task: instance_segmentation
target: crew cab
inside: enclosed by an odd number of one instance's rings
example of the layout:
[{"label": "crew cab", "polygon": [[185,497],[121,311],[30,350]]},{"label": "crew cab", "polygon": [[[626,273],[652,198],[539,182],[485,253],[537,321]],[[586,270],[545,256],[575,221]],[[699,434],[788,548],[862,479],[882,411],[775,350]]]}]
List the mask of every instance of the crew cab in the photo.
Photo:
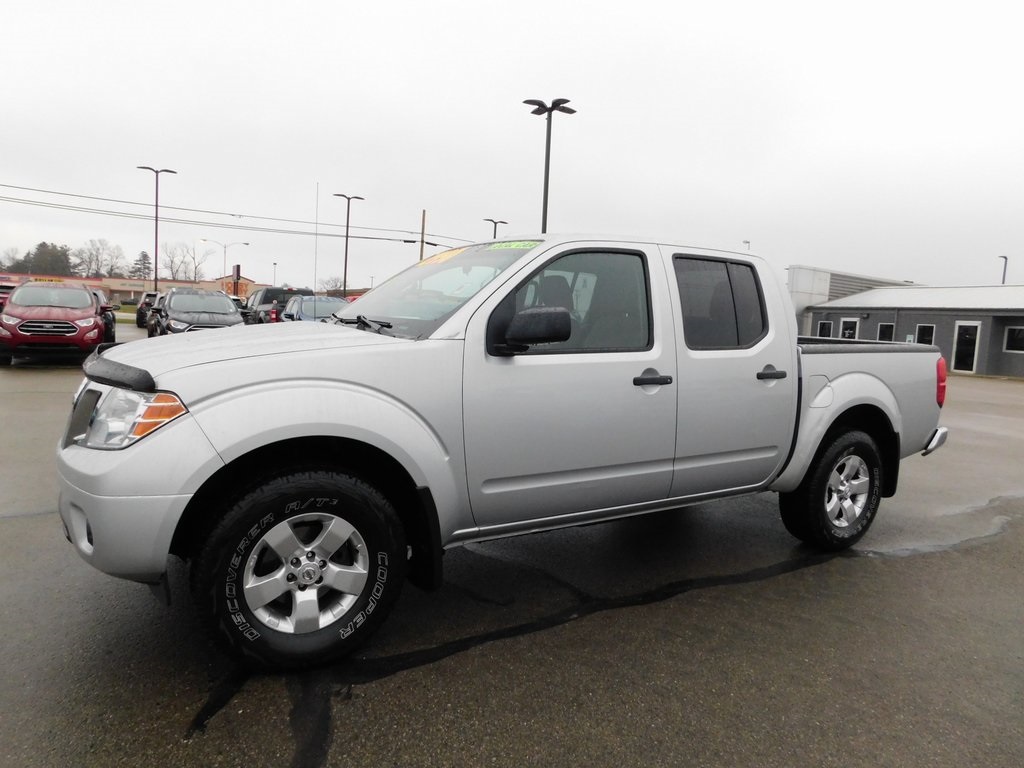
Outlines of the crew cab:
[{"label": "crew cab", "polygon": [[850,547],[866,533],[883,497],[895,494],[901,458],[936,450],[947,438],[938,421],[945,394],[945,362],[933,345],[799,340],[787,291],[773,268],[755,255],[619,238],[544,235],[455,248],[418,263],[337,312],[332,323],[289,323],[166,337],[104,349],[87,360],[65,437],[58,448],[59,507],[67,536],[84,559],[103,572],[165,588],[169,555],[189,560],[193,595],[216,638],[240,659],[275,668],[323,663],[349,653],[383,621],[405,578],[426,589],[440,585],[444,550],[471,542],[684,507],[695,502],[766,491],[778,492],[782,522],[795,537],[826,551]]},{"label": "crew cab", "polygon": [[115,306],[105,302],[106,298],[81,285],[61,282],[30,281],[21,284],[10,293],[0,314],[0,365],[9,365],[14,356],[31,357],[45,355],[92,352],[113,331],[112,324],[108,331],[107,317],[112,318]]}]

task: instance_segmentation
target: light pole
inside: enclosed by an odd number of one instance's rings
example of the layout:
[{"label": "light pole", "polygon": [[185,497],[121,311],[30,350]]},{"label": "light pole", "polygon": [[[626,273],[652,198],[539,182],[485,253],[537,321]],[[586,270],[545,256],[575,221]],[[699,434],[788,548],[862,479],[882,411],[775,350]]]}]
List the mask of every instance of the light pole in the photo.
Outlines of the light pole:
[{"label": "light pole", "polygon": [[503,220],[495,220],[490,218],[486,218],[482,220],[493,223],[493,230],[492,239],[496,239],[497,235],[497,228],[498,224],[508,224],[508,222]]},{"label": "light pole", "polygon": [[277,262],[273,262],[273,282],[275,286],[277,284],[276,277],[276,270]]},{"label": "light pole", "polygon": [[346,199],[346,212],[345,235],[344,257],[343,276],[343,297],[347,299],[347,265],[348,257],[349,235],[350,208],[352,200],[365,200],[360,196],[352,196],[334,192],[334,196],[341,197]]},{"label": "light pole", "polygon": [[234,242],[225,244],[212,239],[202,238],[199,241],[212,243],[221,246],[223,249],[223,262],[222,281],[227,275],[226,265],[227,261],[227,249],[232,246],[239,245],[249,246],[251,244],[247,242]]},{"label": "light pole", "polygon": [[161,173],[167,173],[176,174],[176,171],[168,169],[157,169],[147,166],[137,166],[137,169],[148,170],[154,173],[155,177],[155,194],[154,217],[154,292],[158,291],[158,248],[159,210],[159,177]]},{"label": "light pole", "polygon": [[1002,278],[1001,284],[1005,285],[1008,260],[1008,257],[1004,255],[996,257],[1003,260]]},{"label": "light pole", "polygon": [[747,247],[748,252],[750,249],[750,241],[748,240],[744,240],[743,242]]},{"label": "light pole", "polygon": [[546,233],[547,225],[548,196],[550,159],[552,114],[557,111],[572,115],[577,111],[564,105],[569,103],[569,99],[559,98],[553,100],[550,106],[539,100],[524,100],[524,104],[536,107],[530,112],[534,115],[547,115],[543,198],[541,234]]}]

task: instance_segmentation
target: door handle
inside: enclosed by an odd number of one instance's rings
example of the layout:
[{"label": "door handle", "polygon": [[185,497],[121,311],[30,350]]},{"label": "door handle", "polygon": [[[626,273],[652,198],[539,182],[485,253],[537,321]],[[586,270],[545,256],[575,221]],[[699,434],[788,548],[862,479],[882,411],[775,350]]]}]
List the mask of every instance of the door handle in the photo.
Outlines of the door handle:
[{"label": "door handle", "polygon": [[655,374],[649,374],[645,373],[646,374],[633,378],[633,385],[638,386],[667,385],[672,383],[673,380],[671,376]]},{"label": "door handle", "polygon": [[764,366],[766,367],[756,374],[756,378],[759,380],[768,380],[783,379],[787,377],[787,372],[785,371],[775,369],[771,364]]}]

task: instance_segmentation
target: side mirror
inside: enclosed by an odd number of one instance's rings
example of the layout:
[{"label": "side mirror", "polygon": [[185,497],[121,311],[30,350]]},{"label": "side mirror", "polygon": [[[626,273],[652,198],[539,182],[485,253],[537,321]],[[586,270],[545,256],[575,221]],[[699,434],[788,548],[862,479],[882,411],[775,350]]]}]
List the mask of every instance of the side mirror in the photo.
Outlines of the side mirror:
[{"label": "side mirror", "polygon": [[513,317],[505,333],[505,343],[495,345],[494,352],[499,355],[512,355],[527,351],[531,345],[567,341],[572,333],[571,317],[568,309],[561,307],[535,307],[518,312]]}]

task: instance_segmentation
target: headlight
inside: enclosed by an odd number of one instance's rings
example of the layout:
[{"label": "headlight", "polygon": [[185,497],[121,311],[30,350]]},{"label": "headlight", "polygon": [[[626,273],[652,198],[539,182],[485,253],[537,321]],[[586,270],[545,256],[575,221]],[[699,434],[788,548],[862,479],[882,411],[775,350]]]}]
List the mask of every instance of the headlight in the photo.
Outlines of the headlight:
[{"label": "headlight", "polygon": [[188,323],[183,322],[175,320],[171,320],[168,324],[170,328],[176,331],[185,331],[190,327]]},{"label": "headlight", "polygon": [[81,444],[91,448],[113,450],[124,448],[188,411],[176,395],[164,392],[156,393],[143,393],[122,389],[112,389],[97,406],[88,429]]},{"label": "headlight", "polygon": [[5,314],[0,315],[0,322],[3,322],[4,324],[15,325],[20,322],[19,318]]},{"label": "headlight", "polygon": [[95,323],[95,318],[91,317],[75,321],[76,325],[85,328],[91,327]]}]

